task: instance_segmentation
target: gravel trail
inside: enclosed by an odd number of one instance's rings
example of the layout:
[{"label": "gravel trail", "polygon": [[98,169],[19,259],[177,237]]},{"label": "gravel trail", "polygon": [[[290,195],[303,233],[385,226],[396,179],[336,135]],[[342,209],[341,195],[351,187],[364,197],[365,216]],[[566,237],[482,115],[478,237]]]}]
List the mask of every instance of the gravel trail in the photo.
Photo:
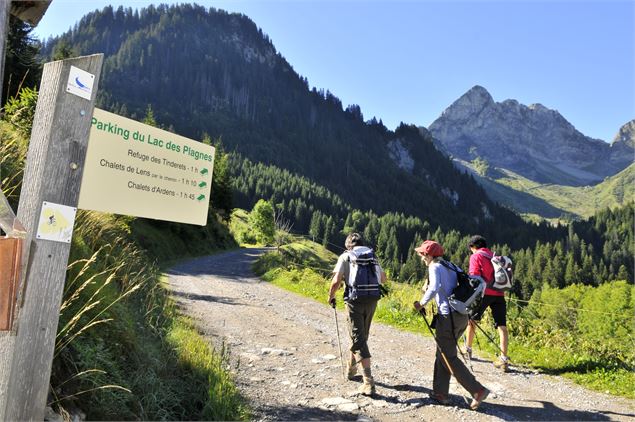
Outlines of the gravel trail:
[{"label": "gravel trail", "polygon": [[[281,289],[255,277],[250,270],[251,264],[265,249],[250,248],[190,260],[174,267],[167,273],[172,293],[183,313],[193,318],[202,333],[212,344],[229,346],[237,385],[252,407],[254,420],[352,420],[367,421],[437,420],[442,421],[543,420],[555,421],[574,420],[635,420],[635,401],[590,391],[560,377],[543,375],[526,368],[512,366],[510,373],[501,373],[494,368],[491,361],[475,357],[472,362],[477,379],[492,391],[477,413],[468,409],[468,393],[452,379],[450,407],[437,405],[427,397],[431,388],[435,345],[432,338],[405,332],[374,322],[371,331],[369,345],[373,358],[373,374],[377,383],[377,395],[371,398],[355,394],[362,377],[354,381],[344,381],[341,370],[333,310],[324,305]],[[349,346],[344,312],[337,312],[344,354]]]}]

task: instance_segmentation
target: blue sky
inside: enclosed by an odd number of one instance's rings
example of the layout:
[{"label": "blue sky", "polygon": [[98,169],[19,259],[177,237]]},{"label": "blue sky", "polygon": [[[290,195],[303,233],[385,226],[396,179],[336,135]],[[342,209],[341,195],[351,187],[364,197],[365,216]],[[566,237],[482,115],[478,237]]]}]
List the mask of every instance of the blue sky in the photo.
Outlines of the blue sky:
[{"label": "blue sky", "polygon": [[[610,142],[621,125],[635,118],[635,4],[632,0],[564,1],[475,0],[453,1],[385,1],[375,0],[311,1],[201,0],[196,3],[247,15],[271,38],[275,46],[300,75],[307,77],[310,85],[329,90],[345,104],[359,104],[366,120],[375,116],[393,130],[401,121],[427,127],[453,102],[477,83],[486,88],[497,102],[512,98],[524,104],[540,103],[559,112],[583,134]],[[63,33],[88,12],[108,5],[138,8],[171,1],[119,0],[53,0],[34,35],[45,38]]]}]

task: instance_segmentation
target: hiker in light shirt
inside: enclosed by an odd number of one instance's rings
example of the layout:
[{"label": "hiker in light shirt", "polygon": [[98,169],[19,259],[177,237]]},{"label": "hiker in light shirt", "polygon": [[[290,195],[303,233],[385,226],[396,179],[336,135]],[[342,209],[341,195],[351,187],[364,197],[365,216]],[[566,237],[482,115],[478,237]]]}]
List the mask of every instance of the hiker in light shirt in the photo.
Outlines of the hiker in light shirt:
[{"label": "hiker in light shirt", "polygon": [[[360,394],[369,395],[375,394],[375,383],[371,373],[371,354],[367,345],[371,323],[380,295],[380,284],[386,282],[386,275],[377,261],[373,251],[365,245],[361,235],[357,233],[350,233],[345,242],[346,252],[341,254],[333,271],[333,276],[329,291],[329,303],[335,308],[335,294],[344,281],[345,286],[344,300],[348,318],[349,330],[351,341],[350,355],[347,365],[347,378],[352,381],[357,373],[357,364],[361,364],[363,372],[363,383],[359,390]],[[353,284],[351,279],[361,271],[368,271],[367,283],[362,285]]]},{"label": "hiker in light shirt", "polygon": [[451,307],[448,301],[448,297],[457,285],[457,273],[441,264],[444,248],[438,243],[431,240],[426,240],[415,250],[421,257],[422,262],[428,267],[429,279],[428,286],[421,300],[414,302],[414,307],[425,317],[425,305],[434,298],[437,304],[438,313],[435,319],[435,335],[437,343],[436,357],[434,365],[433,392],[430,397],[441,404],[449,404],[449,388],[450,378],[453,374],[457,380],[473,397],[470,408],[476,410],[480,404],[489,394],[489,390],[479,383],[474,376],[457,356],[457,339],[461,336],[468,324],[468,316],[455,311]]}]

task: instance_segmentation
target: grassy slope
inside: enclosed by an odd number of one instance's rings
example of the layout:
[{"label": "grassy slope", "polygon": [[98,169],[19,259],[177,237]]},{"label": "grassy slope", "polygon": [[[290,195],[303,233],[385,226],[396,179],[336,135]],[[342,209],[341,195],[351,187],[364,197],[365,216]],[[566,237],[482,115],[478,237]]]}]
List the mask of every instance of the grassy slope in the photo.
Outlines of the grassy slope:
[{"label": "grassy slope", "polygon": [[[474,173],[475,179],[486,188],[492,199],[531,217],[539,217],[551,219],[556,219],[567,214],[579,218],[587,218],[593,215],[599,209],[624,205],[635,200],[635,163],[621,172],[594,186],[577,187],[549,184],[541,184],[525,178],[511,171],[502,169],[495,169],[493,177],[484,177]],[[459,163],[469,167],[468,163]]]},{"label": "grassy slope", "polygon": [[[274,284],[291,291],[327,304],[328,288],[330,284],[331,271],[338,257],[320,245],[309,240],[297,239],[292,243],[282,246],[279,252],[267,254],[256,263],[254,270],[266,280]],[[379,302],[374,319],[409,331],[420,332],[423,328],[421,317],[412,309],[412,302],[420,298],[421,284],[409,284],[388,283],[387,286],[390,291],[390,295]],[[340,291],[338,295],[338,308],[343,308]]]},{"label": "grassy slope", "polygon": [[[623,368],[605,367],[589,360],[578,352],[546,347],[533,347],[530,341],[523,341],[518,331],[526,328],[527,321],[520,316],[518,309],[510,306],[508,314],[508,325],[511,334],[510,355],[516,364],[526,364],[548,373],[565,376],[584,386],[600,391],[631,398],[635,397],[632,387],[635,383],[635,374],[631,371]],[[266,280],[295,293],[312,298],[326,305],[330,274],[337,257],[319,245],[307,240],[299,240],[280,248],[280,253],[271,253],[264,256],[257,262],[254,269]],[[384,322],[397,328],[429,335],[421,319],[412,308],[412,302],[420,298],[422,283],[411,285],[389,282],[390,294],[379,301],[374,321]],[[483,353],[494,357],[498,350],[479,332],[476,337],[481,339],[474,346]],[[480,325],[492,339],[498,339],[488,312]],[[342,308],[341,295],[338,295],[338,306]]]}]

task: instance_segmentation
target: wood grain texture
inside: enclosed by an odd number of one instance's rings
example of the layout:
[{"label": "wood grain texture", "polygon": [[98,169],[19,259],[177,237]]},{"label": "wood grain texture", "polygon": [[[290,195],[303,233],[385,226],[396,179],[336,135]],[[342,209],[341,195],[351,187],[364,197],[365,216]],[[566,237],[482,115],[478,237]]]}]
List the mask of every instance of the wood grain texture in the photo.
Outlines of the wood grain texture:
[{"label": "wood grain texture", "polygon": [[[9,24],[9,14],[11,2],[7,0],[0,0],[0,81],[3,81],[5,57],[6,53],[6,45],[7,35]],[[2,96],[2,83],[0,83],[0,99]]]},{"label": "wood grain texture", "polygon": [[[1,420],[43,420],[47,396],[61,301],[71,244],[35,239],[40,212],[44,201],[73,207],[77,205],[95,98],[103,60],[103,54],[89,56],[48,63],[44,67],[42,81],[33,125],[18,212],[18,217],[26,228],[28,233],[23,248],[24,297],[14,325],[17,332],[7,392],[5,414],[0,416]],[[90,101],[66,92],[66,87],[71,65],[95,75],[92,97]]]}]

